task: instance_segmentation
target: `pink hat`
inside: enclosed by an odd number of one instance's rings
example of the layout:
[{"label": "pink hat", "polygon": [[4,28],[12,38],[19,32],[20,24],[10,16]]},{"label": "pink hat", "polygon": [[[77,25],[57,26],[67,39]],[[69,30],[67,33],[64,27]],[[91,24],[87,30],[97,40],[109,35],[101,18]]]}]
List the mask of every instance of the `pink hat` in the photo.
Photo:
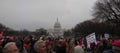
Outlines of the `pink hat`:
[{"label": "pink hat", "polygon": [[97,41],[97,45],[100,46],[103,44],[99,41]]},{"label": "pink hat", "polygon": [[10,40],[14,40],[14,37],[9,37]]}]

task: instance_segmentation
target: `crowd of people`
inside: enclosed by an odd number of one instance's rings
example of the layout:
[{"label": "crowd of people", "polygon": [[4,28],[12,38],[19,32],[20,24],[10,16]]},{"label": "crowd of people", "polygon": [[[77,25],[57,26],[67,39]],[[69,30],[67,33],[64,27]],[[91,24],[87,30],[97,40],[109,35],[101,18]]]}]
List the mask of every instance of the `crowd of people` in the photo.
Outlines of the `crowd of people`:
[{"label": "crowd of people", "polygon": [[[112,40],[114,39],[110,38],[107,40],[103,38],[102,40],[97,41],[97,43],[92,42],[91,44],[90,42],[90,47],[87,46],[87,42],[85,38],[81,37],[83,38],[76,37],[78,38],[74,38],[60,37],[56,38],[52,37],[47,37],[43,36],[39,37],[27,36],[23,37],[19,36],[21,37],[8,37],[0,38],[0,53],[120,53],[120,41]],[[116,42],[118,43],[113,43]]]}]

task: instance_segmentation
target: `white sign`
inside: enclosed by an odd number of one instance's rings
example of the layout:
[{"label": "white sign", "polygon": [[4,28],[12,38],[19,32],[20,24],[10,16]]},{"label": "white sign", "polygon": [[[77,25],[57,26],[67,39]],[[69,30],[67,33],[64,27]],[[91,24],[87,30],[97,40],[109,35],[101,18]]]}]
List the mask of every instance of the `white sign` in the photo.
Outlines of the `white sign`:
[{"label": "white sign", "polygon": [[93,34],[89,34],[86,38],[88,47],[90,47],[90,43],[94,43],[93,42],[97,44],[96,40],[95,33],[91,33]]},{"label": "white sign", "polygon": [[104,35],[107,41],[109,38],[109,34],[104,34]]}]

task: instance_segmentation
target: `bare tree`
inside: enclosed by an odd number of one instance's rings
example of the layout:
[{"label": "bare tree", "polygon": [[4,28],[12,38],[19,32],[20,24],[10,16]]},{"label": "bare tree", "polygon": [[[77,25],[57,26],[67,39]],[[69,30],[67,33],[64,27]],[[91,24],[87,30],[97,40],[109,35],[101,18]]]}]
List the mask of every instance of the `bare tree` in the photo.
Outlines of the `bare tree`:
[{"label": "bare tree", "polygon": [[99,18],[108,20],[113,21],[114,20],[115,21],[120,22],[120,0],[98,0],[96,3],[96,4],[94,8],[93,16],[96,18]]}]

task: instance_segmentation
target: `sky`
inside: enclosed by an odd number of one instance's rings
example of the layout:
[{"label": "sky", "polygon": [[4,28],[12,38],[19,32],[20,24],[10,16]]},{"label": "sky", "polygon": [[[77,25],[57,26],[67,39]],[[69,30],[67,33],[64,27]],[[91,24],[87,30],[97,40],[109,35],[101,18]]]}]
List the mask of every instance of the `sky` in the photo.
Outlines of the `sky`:
[{"label": "sky", "polygon": [[32,31],[36,30],[34,29],[44,28],[46,29],[53,28],[55,21],[56,23],[57,18],[58,18],[60,23],[61,23],[62,28],[69,29],[73,28],[77,24],[86,20],[92,19],[93,17],[92,18],[92,13],[94,5],[97,0],[0,0],[0,23],[4,24],[4,25],[13,29],[18,30],[26,29]]}]

